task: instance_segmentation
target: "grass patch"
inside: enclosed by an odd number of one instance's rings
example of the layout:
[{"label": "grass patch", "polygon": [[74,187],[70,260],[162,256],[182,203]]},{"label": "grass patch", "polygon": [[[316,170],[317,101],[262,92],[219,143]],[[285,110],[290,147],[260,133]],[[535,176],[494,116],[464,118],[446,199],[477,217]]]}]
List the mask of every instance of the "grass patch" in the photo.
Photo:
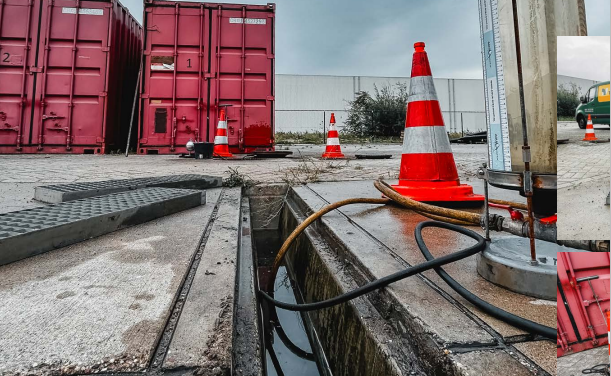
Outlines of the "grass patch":
[{"label": "grass patch", "polygon": [[[275,140],[277,145],[302,144],[326,144],[324,132],[306,132],[302,133],[290,132],[277,132],[275,135]],[[341,143],[350,144],[381,143],[394,143],[398,144],[402,143],[402,138],[397,136],[393,137],[383,137],[377,136],[365,137],[357,136],[353,134],[344,133],[340,133],[339,137]]]}]

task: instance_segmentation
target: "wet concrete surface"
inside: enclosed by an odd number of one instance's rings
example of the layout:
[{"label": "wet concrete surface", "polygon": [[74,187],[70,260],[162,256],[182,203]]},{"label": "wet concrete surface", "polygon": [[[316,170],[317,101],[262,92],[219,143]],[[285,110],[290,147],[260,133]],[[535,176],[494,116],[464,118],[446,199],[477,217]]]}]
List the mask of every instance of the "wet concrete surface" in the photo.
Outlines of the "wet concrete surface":
[{"label": "wet concrete surface", "polygon": [[[331,227],[335,229],[343,242],[360,243],[364,246],[372,246],[365,242],[368,237],[378,243],[379,252],[389,253],[391,251],[412,265],[425,261],[414,240],[414,229],[417,223],[428,219],[410,211],[392,207],[378,207],[370,205],[352,205],[339,209],[357,226],[350,230],[341,214],[335,212],[327,214],[324,220]],[[460,283],[481,298],[510,312],[545,325],[555,327],[556,307],[555,302],[544,301],[516,294],[487,282],[477,274],[475,256],[444,267],[446,271]],[[441,335],[455,342],[464,343],[471,341],[486,342],[485,336],[478,339],[478,330],[464,327],[470,320],[477,329],[479,325],[462,315],[461,323],[449,325],[447,321],[455,316],[443,308],[445,300],[437,292],[437,299],[427,300],[414,299],[397,291],[398,297],[405,299],[405,303],[417,311],[420,304],[427,307],[420,312],[421,317],[436,330],[442,330]],[[299,194],[308,197],[307,203],[314,211],[329,203],[352,197],[380,197],[380,193],[373,187],[372,182],[317,183],[295,189]],[[432,270],[423,274],[459,302],[482,321],[487,326],[505,338],[525,333],[521,330],[514,328],[479,311],[451,290]],[[443,256],[473,243],[468,238],[438,229],[428,229],[423,233],[428,246],[434,256]],[[534,362],[548,369],[548,360],[556,357],[552,341],[538,341],[536,351],[530,351],[529,355]],[[516,192],[491,188],[491,197],[521,202],[526,201]],[[483,185],[481,181],[471,180],[475,193],[483,193]],[[369,255],[370,259],[363,259],[363,263],[374,270],[376,255]],[[396,270],[377,267],[381,276],[389,274]],[[452,337],[442,332],[444,327],[454,331]],[[444,323],[441,324],[440,317],[435,312],[444,312]],[[483,230],[472,226],[473,231],[483,234]],[[493,232],[492,237],[508,236]],[[399,282],[391,287],[398,290]]]},{"label": "wet concrete surface", "polygon": [[584,369],[593,367],[600,364],[609,364],[609,358],[608,349],[605,345],[600,347],[561,357],[557,359],[557,376],[578,376],[583,374],[582,372]]},{"label": "wet concrete surface", "polygon": [[168,317],[177,291],[181,283],[220,193],[220,189],[208,190],[209,204],[163,218],[0,267],[0,341],[0,374],[12,375],[20,372],[34,375],[55,373],[72,374],[119,371],[140,371],[146,368]]}]

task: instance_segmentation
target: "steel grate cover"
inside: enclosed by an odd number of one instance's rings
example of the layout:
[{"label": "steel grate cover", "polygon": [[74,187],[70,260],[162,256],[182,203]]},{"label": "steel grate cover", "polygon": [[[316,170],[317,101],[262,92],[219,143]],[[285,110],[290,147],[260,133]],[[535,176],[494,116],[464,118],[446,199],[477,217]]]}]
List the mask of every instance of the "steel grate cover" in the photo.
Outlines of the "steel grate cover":
[{"label": "steel grate cover", "polygon": [[166,176],[116,180],[112,180],[93,182],[83,182],[55,185],[51,185],[36,187],[35,192],[35,199],[47,203],[57,203],[64,202],[108,194],[149,187],[183,188],[190,189],[204,189],[222,186],[222,178],[212,176],[192,174]]},{"label": "steel grate cover", "polygon": [[5,264],[111,232],[116,230],[145,222],[163,216],[201,205],[205,203],[205,191],[185,189],[163,188],[153,187],[72,201],[38,208],[0,214],[0,265]]}]

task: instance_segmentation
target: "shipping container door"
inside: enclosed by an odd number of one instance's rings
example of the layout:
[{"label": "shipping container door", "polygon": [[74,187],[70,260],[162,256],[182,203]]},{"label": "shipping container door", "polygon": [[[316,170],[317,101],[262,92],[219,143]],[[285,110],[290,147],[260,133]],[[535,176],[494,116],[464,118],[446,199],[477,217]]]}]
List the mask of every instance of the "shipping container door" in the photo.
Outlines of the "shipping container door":
[{"label": "shipping container door", "polygon": [[29,68],[34,66],[36,50],[34,46],[38,31],[38,20],[40,16],[40,1],[6,0],[0,2],[0,152],[12,152],[24,145],[29,143],[31,107],[32,101],[31,93],[32,83],[32,76]]},{"label": "shipping container door", "polygon": [[[230,105],[227,111],[229,144],[233,151],[248,152],[258,148],[271,149],[273,145],[273,82],[274,52],[273,47],[274,13],[270,10],[255,10],[237,6],[227,5],[220,9],[214,9],[212,15],[212,71],[216,73],[211,86],[211,93],[215,104],[211,108],[211,119],[218,119],[218,106]],[[214,127],[212,127],[210,137],[214,137]]]},{"label": "shipping container door", "polygon": [[208,27],[209,11],[205,9],[203,4],[182,5],[146,7],[145,17],[146,39],[144,70],[144,88],[142,98],[142,128],[140,138],[141,152],[147,148],[158,148],[170,151],[186,151],[184,147],[188,141],[206,141],[208,90],[208,60],[206,56],[209,44]]},{"label": "shipping container door", "polygon": [[106,124],[105,112],[107,59],[110,49],[109,42],[110,28],[114,21],[112,4],[106,2],[63,0],[45,0],[42,11],[39,63],[42,68],[36,88],[36,96],[40,106],[40,111],[36,111],[33,121],[35,141],[44,149],[50,146],[61,146],[67,149],[77,145],[94,147],[95,152],[104,152],[104,128]]},{"label": "shipping container door", "polygon": [[563,252],[558,254],[558,313],[559,341],[568,344],[573,352],[607,344],[607,336],[606,313],[610,308],[609,253],[605,252],[596,253],[586,252]]}]

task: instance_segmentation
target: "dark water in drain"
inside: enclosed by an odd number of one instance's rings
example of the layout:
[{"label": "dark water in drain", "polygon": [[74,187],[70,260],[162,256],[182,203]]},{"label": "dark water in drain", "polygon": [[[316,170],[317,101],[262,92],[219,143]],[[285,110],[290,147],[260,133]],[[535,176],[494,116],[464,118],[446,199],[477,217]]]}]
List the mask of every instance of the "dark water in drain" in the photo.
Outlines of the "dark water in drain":
[{"label": "dark water in drain", "polygon": [[[320,375],[316,359],[312,350],[312,344],[306,330],[303,318],[300,313],[280,309],[276,309],[269,312],[263,309],[264,317],[265,356],[267,375],[272,376],[280,375],[301,376],[316,376]],[[274,256],[282,244],[279,232],[274,230],[253,231],[254,246],[257,255],[259,286],[266,286],[269,275],[270,266],[273,262]],[[274,298],[281,301],[292,303],[296,303],[299,293],[289,277],[286,267],[282,266],[279,270],[274,285]]]}]

